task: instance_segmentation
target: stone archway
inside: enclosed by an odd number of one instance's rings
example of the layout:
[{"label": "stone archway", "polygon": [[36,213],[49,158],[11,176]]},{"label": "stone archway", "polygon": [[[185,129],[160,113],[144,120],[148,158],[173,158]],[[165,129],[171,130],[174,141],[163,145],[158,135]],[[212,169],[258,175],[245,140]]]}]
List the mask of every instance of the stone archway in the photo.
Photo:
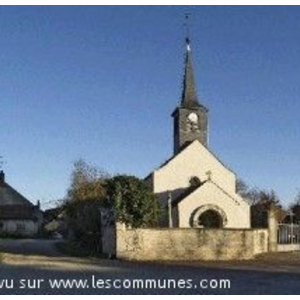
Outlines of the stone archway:
[{"label": "stone archway", "polygon": [[191,223],[192,227],[197,228],[223,228],[227,223],[227,218],[225,212],[219,207],[215,205],[205,205],[196,209],[192,215],[191,216]]},{"label": "stone archway", "polygon": [[210,209],[208,209],[199,216],[198,220],[198,224],[200,227],[209,228],[222,228],[223,226],[223,221],[221,216],[217,211]]}]

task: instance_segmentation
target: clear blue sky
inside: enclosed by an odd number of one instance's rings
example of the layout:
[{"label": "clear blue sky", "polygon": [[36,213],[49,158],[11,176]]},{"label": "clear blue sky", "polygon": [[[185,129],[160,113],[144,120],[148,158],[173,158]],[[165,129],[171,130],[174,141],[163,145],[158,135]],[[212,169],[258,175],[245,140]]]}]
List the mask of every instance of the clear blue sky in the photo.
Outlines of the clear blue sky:
[{"label": "clear blue sky", "polygon": [[40,199],[44,202],[64,197],[68,184],[73,161],[82,158],[112,173],[130,173],[143,177],[172,155],[172,121],[170,115],[180,98],[184,56],[184,41],[183,16],[186,11],[193,13],[191,34],[194,66],[200,100],[210,109],[210,148],[232,169],[250,185],[268,189],[273,188],[286,203],[292,200],[300,186],[300,135],[299,131],[300,93],[300,7],[292,7],[126,7],[22,7],[0,7],[0,154],[4,156],[6,162],[4,166],[8,182],[33,201]]}]

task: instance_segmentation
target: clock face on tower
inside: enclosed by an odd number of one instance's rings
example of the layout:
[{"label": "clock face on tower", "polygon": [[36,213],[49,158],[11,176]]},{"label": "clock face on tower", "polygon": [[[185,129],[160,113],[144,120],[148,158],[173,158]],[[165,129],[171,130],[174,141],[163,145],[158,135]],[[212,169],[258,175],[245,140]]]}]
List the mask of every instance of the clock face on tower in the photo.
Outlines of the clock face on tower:
[{"label": "clock face on tower", "polygon": [[199,123],[198,116],[195,112],[192,112],[188,114],[186,121],[186,129],[188,132],[191,131],[195,131],[199,130],[198,123]]},{"label": "clock face on tower", "polygon": [[187,118],[190,123],[194,125],[197,125],[198,123],[198,115],[195,113],[193,112],[189,114]]}]

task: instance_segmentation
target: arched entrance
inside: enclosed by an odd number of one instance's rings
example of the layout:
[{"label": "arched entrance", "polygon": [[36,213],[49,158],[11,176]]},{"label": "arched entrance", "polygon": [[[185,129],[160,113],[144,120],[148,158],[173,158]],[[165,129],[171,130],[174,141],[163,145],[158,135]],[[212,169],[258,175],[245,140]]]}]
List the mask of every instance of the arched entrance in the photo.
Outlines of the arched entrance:
[{"label": "arched entrance", "polygon": [[216,211],[212,209],[208,209],[200,215],[198,219],[198,223],[199,227],[210,228],[222,228],[223,226],[223,221],[221,215]]},{"label": "arched entrance", "polygon": [[223,228],[226,224],[227,222],[227,218],[225,212],[219,207],[215,205],[204,205],[200,207],[199,207],[192,213],[190,221],[191,225],[191,227],[202,228]]}]

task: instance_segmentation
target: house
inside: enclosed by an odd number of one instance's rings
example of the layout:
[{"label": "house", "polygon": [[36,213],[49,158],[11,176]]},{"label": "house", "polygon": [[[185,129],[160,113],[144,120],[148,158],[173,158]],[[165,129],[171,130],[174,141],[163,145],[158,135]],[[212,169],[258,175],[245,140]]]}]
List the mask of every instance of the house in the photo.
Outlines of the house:
[{"label": "house", "polygon": [[39,232],[42,224],[43,216],[42,212],[40,208],[40,204],[34,205],[28,200],[8,184],[5,180],[5,175],[3,171],[0,171],[0,235],[7,235],[28,237],[32,237],[36,236]]},{"label": "house", "polygon": [[190,39],[186,39],[186,51],[185,68],[181,101],[172,114],[174,125],[173,139],[174,143],[174,155],[157,169],[152,172],[145,180],[157,196],[165,212],[160,222],[161,226],[184,228],[250,228],[250,206],[236,191],[236,174],[225,165],[212,151],[209,147],[208,134],[208,109],[199,101],[196,88],[192,63]]}]

